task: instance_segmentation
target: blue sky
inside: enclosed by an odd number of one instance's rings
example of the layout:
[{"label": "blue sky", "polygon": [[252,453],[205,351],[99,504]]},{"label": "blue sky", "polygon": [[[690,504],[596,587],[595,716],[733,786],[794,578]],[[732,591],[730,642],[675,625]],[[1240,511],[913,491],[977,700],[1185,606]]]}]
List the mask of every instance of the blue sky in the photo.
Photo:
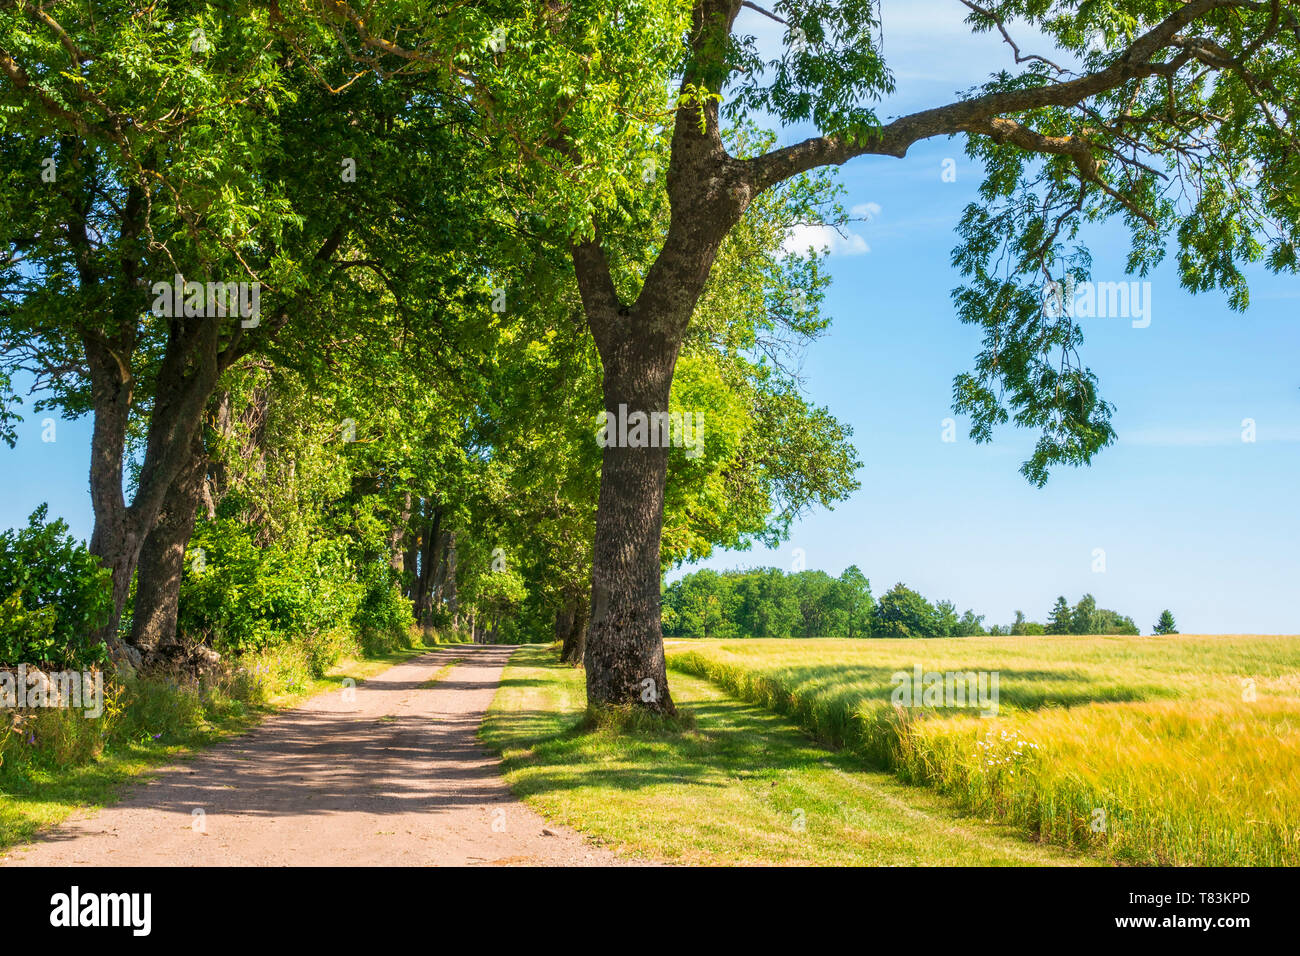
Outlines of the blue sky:
[{"label": "blue sky", "polygon": [[[967,368],[978,347],[978,332],[957,322],[948,293],[960,280],[948,264],[954,225],[979,183],[980,169],[965,159],[958,141],[938,140],[916,146],[905,160],[865,157],[842,169],[848,205],[869,206],[872,221],[855,224],[850,238],[833,242],[826,309],[835,319],[832,330],[809,350],[803,367],[810,395],[854,428],[863,487],[832,512],[818,511],[796,524],[791,540],[779,549],[717,554],[705,564],[717,568],[769,565],[791,568],[800,548],[807,566],[835,573],[857,563],[879,594],[898,581],[986,616],[986,623],[1009,623],[1017,608],[1042,621],[1058,593],[1072,601],[1091,591],[1102,605],[1131,615],[1146,633],[1162,608],[1169,607],[1186,633],[1297,633],[1300,524],[1296,488],[1300,465],[1299,280],[1258,274],[1249,311],[1233,314],[1220,294],[1188,295],[1167,265],[1152,275],[1151,325],[1136,330],[1123,318],[1085,319],[1085,357],[1117,411],[1118,444],[1102,452],[1088,469],[1059,469],[1044,489],[1032,488],[1018,473],[1034,436],[1006,428],[987,446],[974,446],[957,416],[957,442],[941,441],[954,375]],[[883,115],[940,104],[1012,60],[996,36],[967,37],[956,0],[885,0],[884,44],[900,88]],[[0,446],[0,528],[20,523],[43,500],[83,538],[92,529],[87,484],[90,422],[58,422],[55,442],[42,442],[42,416],[27,417],[16,452]],[[1103,230],[1094,236],[1094,278],[1120,281],[1127,244],[1121,230]],[[744,24],[770,43],[780,28],[747,11]],[[945,158],[958,162],[955,183],[940,178]],[[1242,442],[1242,420],[1255,420],[1257,441]],[[1094,571],[1096,548],[1105,552],[1105,571]],[[1036,49],[1029,34],[1015,34],[1026,52]]]},{"label": "blue sky", "polygon": [[[1300,622],[1294,599],[1300,584],[1300,508],[1295,491],[1300,467],[1299,280],[1260,273],[1252,285],[1252,308],[1232,313],[1220,294],[1189,295],[1166,264],[1151,276],[1151,325],[1134,329],[1127,318],[1086,319],[1084,359],[1100,377],[1103,393],[1114,405],[1119,441],[1083,469],[1058,469],[1044,489],[1033,488],[1017,472],[1035,436],[1006,427],[990,445],[976,446],[966,438],[967,422],[957,416],[957,443],[941,441],[954,375],[968,368],[979,347],[979,331],[958,323],[948,294],[961,280],[949,264],[955,225],[979,184],[981,169],[965,159],[960,141],[941,139],[916,145],[905,160],[863,157],[840,171],[848,205],[869,207],[871,222],[855,225],[848,240],[832,237],[827,311],[835,318],[831,331],[810,349],[803,367],[810,395],[854,427],[863,487],[848,501],[799,521],[789,542],[777,550],[719,553],[703,564],[717,568],[769,565],[790,569],[800,548],[807,566],[835,573],[857,563],[880,594],[897,581],[987,616],[986,623],[1009,623],[1017,608],[1042,621],[1058,593],[1073,601],[1091,591],[1102,605],[1132,616],[1146,633],[1163,607],[1171,608],[1184,633],[1297,633]],[[941,104],[1013,61],[997,35],[968,36],[956,0],[885,0],[883,22],[885,50],[898,82],[898,93],[880,112],[885,117]],[[1092,234],[1095,280],[1120,281],[1128,245],[1122,228]],[[770,44],[781,28],[754,14],[743,23]],[[1024,52],[1050,52],[1027,31],[1012,29]],[[940,173],[946,158],[957,160],[956,182],[944,182]],[[1242,442],[1242,420],[1256,421],[1256,442]],[[1094,571],[1095,548],[1104,551],[1105,571]]]}]

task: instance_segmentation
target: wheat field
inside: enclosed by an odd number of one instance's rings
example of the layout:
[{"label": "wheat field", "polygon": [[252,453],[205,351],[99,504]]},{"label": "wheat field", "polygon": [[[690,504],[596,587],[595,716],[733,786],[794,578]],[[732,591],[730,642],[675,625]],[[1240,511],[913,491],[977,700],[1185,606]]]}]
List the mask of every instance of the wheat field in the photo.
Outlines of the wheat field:
[{"label": "wheat field", "polygon": [[[1300,865],[1300,636],[1014,637],[913,640],[867,639],[668,641],[670,667],[707,678],[745,699],[789,715],[817,738],[853,751],[868,765],[890,768],[904,780],[942,790],[981,818],[1015,824],[1038,840],[1091,850],[1118,863],[1178,865]],[[997,678],[997,715],[981,716],[978,708],[917,700],[899,704],[895,689],[919,666],[923,674],[980,673]]]}]

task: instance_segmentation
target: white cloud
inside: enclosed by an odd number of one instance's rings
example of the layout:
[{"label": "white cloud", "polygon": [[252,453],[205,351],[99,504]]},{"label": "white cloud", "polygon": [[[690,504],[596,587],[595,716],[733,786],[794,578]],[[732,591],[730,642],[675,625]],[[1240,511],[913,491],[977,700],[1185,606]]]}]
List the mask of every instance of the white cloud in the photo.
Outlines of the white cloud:
[{"label": "white cloud", "polygon": [[830,226],[798,225],[790,230],[782,247],[785,254],[805,254],[810,246],[820,252],[828,249],[830,255],[862,255],[870,252],[870,248],[862,237],[854,233],[842,234]]},{"label": "white cloud", "polygon": [[882,212],[882,208],[878,203],[872,202],[867,202],[854,205],[850,208],[850,213],[853,217],[863,219],[867,221],[872,221]]}]

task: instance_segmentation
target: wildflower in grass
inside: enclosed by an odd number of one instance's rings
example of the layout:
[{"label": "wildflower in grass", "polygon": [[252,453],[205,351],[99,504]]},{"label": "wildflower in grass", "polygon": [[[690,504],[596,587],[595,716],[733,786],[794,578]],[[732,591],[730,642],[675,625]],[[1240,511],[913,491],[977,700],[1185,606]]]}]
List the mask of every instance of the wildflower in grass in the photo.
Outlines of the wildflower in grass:
[{"label": "wildflower in grass", "polygon": [[1013,776],[1016,767],[1026,763],[1038,748],[1037,744],[1024,738],[1018,731],[1001,730],[995,735],[993,731],[987,732],[982,740],[977,740],[977,751],[974,756],[983,763],[982,772],[989,773],[985,768],[992,767],[994,771],[1006,769],[1009,776]]}]

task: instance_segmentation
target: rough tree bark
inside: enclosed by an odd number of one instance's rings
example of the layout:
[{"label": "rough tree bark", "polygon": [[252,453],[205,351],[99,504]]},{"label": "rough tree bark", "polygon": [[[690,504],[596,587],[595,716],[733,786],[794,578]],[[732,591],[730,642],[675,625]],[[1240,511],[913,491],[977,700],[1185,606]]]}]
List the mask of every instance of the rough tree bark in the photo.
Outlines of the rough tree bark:
[{"label": "rough tree bark", "polygon": [[143,542],[138,563],[135,607],[130,642],[143,656],[146,663],[164,658],[175,661],[178,657],[177,624],[181,581],[184,571],[185,551],[193,531],[206,482],[208,456],[201,430],[196,433],[191,445],[191,457],[170,487],[155,525]]},{"label": "rough tree bark", "polygon": [[556,639],[562,642],[560,656],[562,662],[577,666],[583,662],[585,652],[589,607],[584,595],[572,594],[557,614],[556,631]]},{"label": "rough tree bark", "polygon": [[453,529],[447,532],[447,544],[444,562],[444,575],[442,583],[442,596],[448,612],[451,616],[453,630],[459,627],[459,612],[457,582],[457,566],[456,533]]},{"label": "rough tree bark", "polygon": [[90,486],[92,510],[96,519],[88,548],[111,573],[113,612],[98,636],[107,643],[113,658],[123,660],[124,652],[117,638],[117,629],[129,595],[130,585],[140,544],[134,522],[130,521],[122,490],[125,440],[135,382],[129,368],[119,357],[123,351],[128,355],[134,346],[135,332],[133,327],[111,343],[100,339],[87,339],[86,350],[92,387],[94,414],[91,447]]},{"label": "rough tree bark", "polygon": [[399,581],[406,569],[405,551],[403,545],[409,526],[412,509],[412,496],[408,491],[404,497],[397,520],[390,530],[388,540],[390,568],[399,575]]},{"label": "rough tree bark", "polygon": [[572,645],[568,656],[565,661],[575,666],[582,664],[585,656],[586,640],[590,614],[589,595],[583,594],[579,602],[578,612],[575,617],[572,635]]},{"label": "rough tree bark", "polygon": [[[577,610],[575,598],[570,597],[557,609],[554,630],[554,639],[565,647],[569,645]],[[564,659],[563,649],[560,658]]]},{"label": "rough tree bark", "polygon": [[434,586],[439,556],[438,546],[441,536],[442,508],[429,500],[428,505],[428,520],[424,532],[424,539],[421,557],[420,584],[415,609],[417,622],[423,627],[432,627],[432,614],[434,603]]},{"label": "rough tree bark", "polygon": [[[650,709],[671,713],[674,709],[668,689],[660,626],[660,550],[668,449],[620,447],[612,443],[604,448],[593,557],[592,620],[584,656],[589,702],[612,704],[640,703]],[[666,411],[678,344],[661,335],[622,335],[601,349],[606,409],[646,412]]]},{"label": "rough tree bark", "polygon": [[413,526],[408,526],[404,541],[404,550],[403,563],[405,571],[403,579],[403,592],[406,597],[411,600],[414,609],[418,585],[418,560],[420,548],[420,534]]},{"label": "rough tree bark", "polygon": [[412,562],[411,567],[412,578],[411,595],[413,615],[418,624],[419,613],[423,598],[423,593],[428,584],[428,561],[425,557],[429,538],[425,499],[418,499],[415,508],[416,520],[412,534],[411,547]]}]

